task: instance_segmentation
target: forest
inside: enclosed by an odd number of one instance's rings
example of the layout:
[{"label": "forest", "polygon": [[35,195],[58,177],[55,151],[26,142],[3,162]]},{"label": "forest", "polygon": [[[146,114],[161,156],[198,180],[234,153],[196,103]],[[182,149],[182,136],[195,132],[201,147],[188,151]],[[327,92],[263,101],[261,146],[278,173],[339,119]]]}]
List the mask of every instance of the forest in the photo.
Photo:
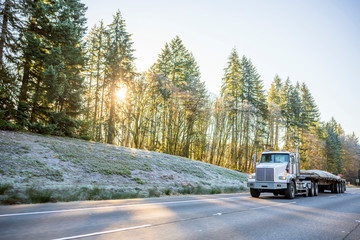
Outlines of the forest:
[{"label": "forest", "polygon": [[359,173],[360,147],[358,137],[353,133],[347,134],[333,117],[329,122],[321,121],[320,111],[306,83],[294,82],[288,77],[274,76],[270,89],[264,89],[263,80],[249,57],[239,55],[236,49],[230,50],[222,80],[222,86],[217,95],[208,92],[193,54],[184,45],[180,37],[176,36],[163,46],[154,62],[146,72],[137,72],[135,64],[133,42],[120,11],[114,12],[113,21],[107,26],[101,21],[87,30],[86,5],[79,0],[2,0],[0,4],[0,129],[82,138],[88,140],[181,156],[245,172],[253,171],[253,155],[266,149],[293,150],[299,145],[302,169],[320,169],[342,175],[353,184]]}]

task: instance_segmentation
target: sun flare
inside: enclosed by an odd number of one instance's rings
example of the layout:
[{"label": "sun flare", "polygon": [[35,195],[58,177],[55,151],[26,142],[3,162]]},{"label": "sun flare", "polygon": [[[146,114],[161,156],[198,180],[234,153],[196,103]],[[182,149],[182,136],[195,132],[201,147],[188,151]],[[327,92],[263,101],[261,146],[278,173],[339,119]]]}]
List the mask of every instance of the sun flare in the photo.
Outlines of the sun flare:
[{"label": "sun flare", "polygon": [[124,101],[126,99],[127,91],[126,87],[125,86],[121,87],[121,88],[117,90],[116,95],[117,99],[121,101]]}]

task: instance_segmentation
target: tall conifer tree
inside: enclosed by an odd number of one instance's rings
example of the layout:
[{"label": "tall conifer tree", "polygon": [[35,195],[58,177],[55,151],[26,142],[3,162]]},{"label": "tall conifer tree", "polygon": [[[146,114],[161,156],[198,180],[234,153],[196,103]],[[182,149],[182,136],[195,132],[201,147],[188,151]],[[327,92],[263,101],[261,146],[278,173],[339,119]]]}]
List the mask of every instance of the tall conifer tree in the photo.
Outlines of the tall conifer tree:
[{"label": "tall conifer tree", "polygon": [[122,17],[120,11],[117,11],[113,18],[113,22],[109,25],[106,33],[107,35],[107,43],[105,57],[105,63],[107,84],[109,85],[109,99],[110,101],[108,123],[107,143],[113,143],[116,133],[115,125],[116,113],[116,92],[121,84],[124,84],[134,78],[133,62],[134,60],[132,45],[131,36],[126,30],[125,22]]}]

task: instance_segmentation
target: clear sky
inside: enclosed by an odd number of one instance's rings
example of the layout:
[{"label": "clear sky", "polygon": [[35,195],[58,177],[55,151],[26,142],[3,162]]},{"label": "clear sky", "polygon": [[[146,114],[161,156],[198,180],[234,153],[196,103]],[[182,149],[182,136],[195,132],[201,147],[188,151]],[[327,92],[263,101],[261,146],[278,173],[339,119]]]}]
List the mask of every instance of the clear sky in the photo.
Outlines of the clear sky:
[{"label": "clear sky", "polygon": [[210,93],[219,94],[225,66],[231,51],[235,47],[239,54],[249,57],[262,77],[267,92],[276,73],[285,81],[288,76],[294,84],[297,81],[306,83],[311,91],[320,110],[322,121],[328,121],[333,116],[342,126],[347,134],[354,132],[360,138],[360,1],[354,0],[222,0],[215,1],[203,0],[82,0],[88,7],[87,15],[89,29],[103,18],[105,24],[109,24],[116,11],[120,10],[126,23],[128,32],[132,34],[134,45],[137,68],[142,71],[147,70],[156,60],[164,45],[178,35],[188,50],[192,52],[200,68],[202,79],[206,84]]}]

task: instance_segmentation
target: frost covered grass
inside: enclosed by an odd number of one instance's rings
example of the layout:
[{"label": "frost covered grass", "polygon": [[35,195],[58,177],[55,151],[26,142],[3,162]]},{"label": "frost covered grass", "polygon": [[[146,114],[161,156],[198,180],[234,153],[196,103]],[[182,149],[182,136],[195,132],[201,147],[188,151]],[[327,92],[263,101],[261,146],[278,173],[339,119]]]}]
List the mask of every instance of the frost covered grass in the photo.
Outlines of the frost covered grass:
[{"label": "frost covered grass", "polygon": [[185,158],[143,150],[133,149],[69,138],[39,135],[30,133],[0,131],[0,200],[2,204],[52,202],[86,200],[115,199],[143,197],[155,197],[168,195],[191,194],[210,194],[240,192],[246,189],[246,176],[238,172]]}]

